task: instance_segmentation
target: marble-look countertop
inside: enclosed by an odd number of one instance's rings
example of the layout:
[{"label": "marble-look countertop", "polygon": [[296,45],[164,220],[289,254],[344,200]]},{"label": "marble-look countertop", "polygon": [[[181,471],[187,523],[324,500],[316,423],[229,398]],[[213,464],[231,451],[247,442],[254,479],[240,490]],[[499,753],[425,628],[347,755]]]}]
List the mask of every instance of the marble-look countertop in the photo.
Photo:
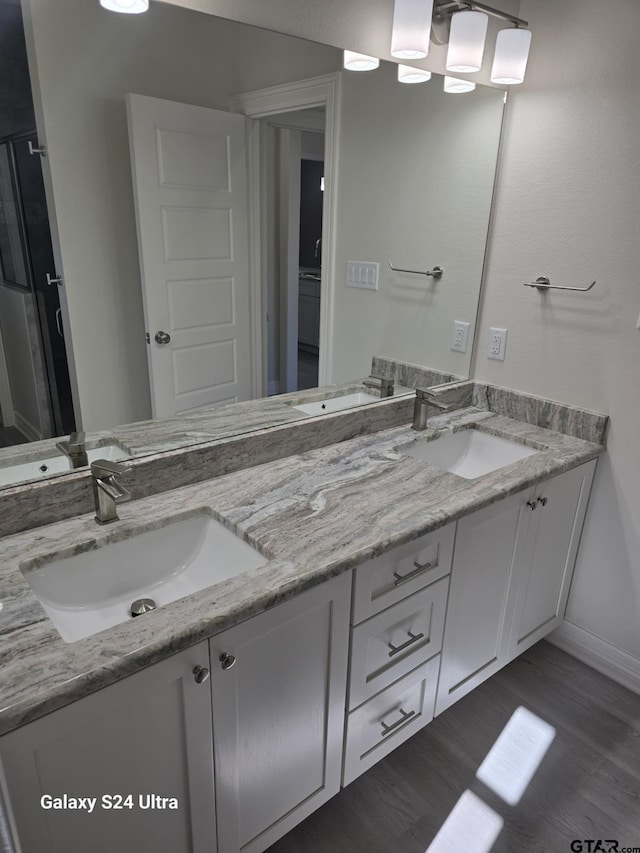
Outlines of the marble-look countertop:
[{"label": "marble-look countertop", "polygon": [[[119,522],[100,528],[91,513],[0,540],[0,733],[4,733],[173,654],[383,552],[601,454],[604,446],[472,407],[431,418],[432,429],[418,434],[407,425],[355,438],[156,495],[121,506]],[[203,512],[213,513],[269,558],[265,565],[180,600],[137,619],[72,644],[64,642],[32,592],[21,570],[128,537],[173,520]],[[438,429],[473,426],[539,449],[539,453],[474,480],[466,480],[399,453],[397,448],[410,442],[437,439]]]}]

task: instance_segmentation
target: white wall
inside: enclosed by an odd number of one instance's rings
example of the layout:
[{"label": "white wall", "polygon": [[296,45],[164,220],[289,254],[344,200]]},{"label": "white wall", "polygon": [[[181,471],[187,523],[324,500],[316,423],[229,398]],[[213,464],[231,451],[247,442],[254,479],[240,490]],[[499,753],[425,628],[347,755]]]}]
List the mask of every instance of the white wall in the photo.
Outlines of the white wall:
[{"label": "white wall", "polygon": [[[639,389],[640,333],[635,327],[640,309],[639,269],[640,175],[638,165],[640,53],[636,47],[640,23],[640,4],[635,0],[561,0],[523,0],[522,15],[530,20],[534,33],[528,79],[514,97],[507,136],[480,328],[480,347],[475,368],[475,378],[610,414],[608,453],[600,462],[568,607],[568,620],[640,660],[640,398]],[[596,278],[596,287],[587,294],[552,292],[543,296],[521,284],[546,274],[553,283],[582,287]],[[506,362],[487,361],[488,325],[507,326],[509,333]]]},{"label": "white wall", "polygon": [[96,429],[150,417],[150,401],[124,96],[130,92],[228,110],[229,94],[336,70],[335,51],[316,45],[290,45],[285,38],[269,33],[253,33],[253,50],[235,50],[239,25],[156,2],[144,16],[118,15],[105,10],[92,0],[23,0],[39,133],[49,152],[43,163],[50,207],[54,211],[53,236],[60,249],[57,260],[64,275],[69,330],[74,356],[80,419],[85,429]]},{"label": "white wall", "polygon": [[[465,377],[469,376],[472,330],[466,354],[450,351],[454,319],[475,324],[503,110],[503,92],[485,87],[460,96],[444,93],[441,76],[419,85],[399,85],[395,65],[385,64],[375,72],[343,75],[339,135],[333,361],[332,381],[343,381],[369,373],[371,356],[380,355]],[[377,292],[344,285],[348,260],[379,263],[379,284]],[[388,261],[399,267],[424,270],[439,266],[445,270],[441,279],[391,272]]]}]

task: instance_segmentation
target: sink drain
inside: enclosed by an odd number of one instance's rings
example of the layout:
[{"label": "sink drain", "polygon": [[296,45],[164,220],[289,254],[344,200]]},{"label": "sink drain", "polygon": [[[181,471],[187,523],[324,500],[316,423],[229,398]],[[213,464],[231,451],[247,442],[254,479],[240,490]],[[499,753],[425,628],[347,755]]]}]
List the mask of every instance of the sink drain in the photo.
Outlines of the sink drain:
[{"label": "sink drain", "polygon": [[132,617],[138,616],[156,609],[156,604],[154,600],[149,598],[142,598],[134,601],[131,606],[130,611]]}]

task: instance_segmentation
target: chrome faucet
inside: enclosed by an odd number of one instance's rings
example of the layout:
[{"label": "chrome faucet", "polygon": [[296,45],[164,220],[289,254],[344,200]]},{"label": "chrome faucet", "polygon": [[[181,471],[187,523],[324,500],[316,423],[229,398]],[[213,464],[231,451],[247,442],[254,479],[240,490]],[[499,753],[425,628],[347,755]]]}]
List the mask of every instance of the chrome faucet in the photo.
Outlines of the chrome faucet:
[{"label": "chrome faucet", "polygon": [[73,469],[89,465],[86,450],[84,431],[71,432],[68,440],[56,443],[56,447],[69,458]]},{"label": "chrome faucet", "polygon": [[449,404],[443,403],[436,398],[431,390],[426,388],[416,388],[416,396],[414,406],[412,429],[417,430],[425,430],[428,425],[428,420],[429,406],[434,407],[440,411],[444,412],[448,411],[453,407]]},{"label": "chrome faucet", "polygon": [[128,500],[131,496],[128,490],[122,486],[115,476],[126,474],[130,469],[119,463],[102,459],[98,459],[91,464],[92,485],[95,505],[96,521],[101,524],[107,524],[118,520],[116,509],[116,503]]},{"label": "chrome faucet", "polygon": [[374,376],[375,375],[370,375],[369,377],[363,380],[362,385],[371,389],[379,390],[381,398],[384,398],[393,396],[394,390],[394,380],[392,379]]}]

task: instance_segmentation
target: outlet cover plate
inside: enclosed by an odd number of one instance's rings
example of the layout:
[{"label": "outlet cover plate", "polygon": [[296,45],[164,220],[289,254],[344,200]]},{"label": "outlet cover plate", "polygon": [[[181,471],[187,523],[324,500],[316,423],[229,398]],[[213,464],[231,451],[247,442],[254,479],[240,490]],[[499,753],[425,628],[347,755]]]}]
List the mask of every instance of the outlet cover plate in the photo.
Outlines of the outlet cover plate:
[{"label": "outlet cover plate", "polygon": [[462,321],[455,320],[453,324],[453,331],[450,349],[458,352],[465,353],[467,349],[470,323]]},{"label": "outlet cover plate", "polygon": [[507,334],[507,329],[492,327],[490,329],[488,353],[487,358],[504,361],[505,357]]}]

